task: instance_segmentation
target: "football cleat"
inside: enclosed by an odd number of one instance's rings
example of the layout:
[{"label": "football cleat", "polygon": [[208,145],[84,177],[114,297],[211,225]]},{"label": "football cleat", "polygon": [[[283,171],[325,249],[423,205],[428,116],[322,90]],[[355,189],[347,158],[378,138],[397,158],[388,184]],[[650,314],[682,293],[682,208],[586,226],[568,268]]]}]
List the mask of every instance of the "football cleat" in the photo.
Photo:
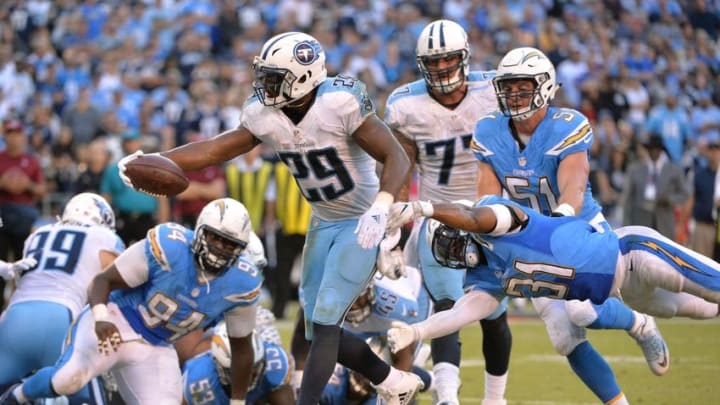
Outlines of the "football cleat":
[{"label": "football cleat", "polygon": [[418,392],[424,388],[424,384],[420,378],[420,377],[410,372],[400,371],[401,375],[400,381],[395,387],[387,388],[380,386],[375,386],[380,402],[378,403],[385,405],[409,405],[413,400]]},{"label": "football cleat", "polygon": [[645,357],[649,367],[654,374],[660,376],[664,375],[669,370],[669,350],[659,330],[653,317],[635,312],[636,316],[640,318],[636,322],[636,326],[628,333],[633,337],[641,348]]}]

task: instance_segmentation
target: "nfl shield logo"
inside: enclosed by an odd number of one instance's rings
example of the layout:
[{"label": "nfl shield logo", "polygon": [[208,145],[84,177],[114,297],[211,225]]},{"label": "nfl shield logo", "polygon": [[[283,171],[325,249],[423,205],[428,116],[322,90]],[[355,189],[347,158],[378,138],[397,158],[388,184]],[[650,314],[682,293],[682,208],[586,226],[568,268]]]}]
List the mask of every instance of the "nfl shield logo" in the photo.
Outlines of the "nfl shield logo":
[{"label": "nfl shield logo", "polygon": [[316,48],[311,42],[307,41],[303,41],[296,44],[293,51],[294,56],[297,61],[302,65],[309,65],[317,59],[317,53]]},{"label": "nfl shield logo", "polygon": [[524,157],[519,157],[518,160],[519,165],[523,167],[526,165],[526,158]]}]

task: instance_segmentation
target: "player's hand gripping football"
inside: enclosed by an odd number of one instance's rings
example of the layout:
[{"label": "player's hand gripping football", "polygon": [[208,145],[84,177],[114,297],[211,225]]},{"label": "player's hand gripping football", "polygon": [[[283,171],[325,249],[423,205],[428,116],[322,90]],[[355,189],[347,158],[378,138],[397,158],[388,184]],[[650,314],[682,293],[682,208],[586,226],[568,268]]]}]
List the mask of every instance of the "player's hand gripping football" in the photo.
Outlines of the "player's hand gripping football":
[{"label": "player's hand gripping football", "polygon": [[[127,166],[130,162],[145,154],[142,150],[138,150],[131,154],[124,157],[118,161],[119,176],[125,185],[131,188],[136,189],[132,182],[130,178],[126,175]],[[157,153],[147,155],[153,155],[153,154],[157,155]]]},{"label": "player's hand gripping football", "polygon": [[419,330],[415,326],[406,324],[405,322],[397,321],[393,321],[390,328],[387,333],[388,343],[392,352],[396,353],[408,346],[414,342],[420,340]]},{"label": "player's hand gripping football", "polygon": [[95,321],[95,331],[98,341],[98,353],[109,356],[111,348],[116,353],[122,341],[122,339],[116,325],[111,320],[107,307],[103,304],[98,304],[93,306],[92,310]]},{"label": "player's hand gripping football", "polygon": [[0,261],[0,275],[3,279],[8,280],[15,278],[17,274],[18,275],[33,268],[37,265],[37,260],[31,256],[18,261],[11,263],[7,263]]},{"label": "player's hand gripping football", "polygon": [[404,202],[394,203],[391,207],[387,225],[388,229],[393,230],[391,229],[399,228],[407,223],[411,222],[422,216],[429,217],[433,215],[433,207],[431,203],[427,201],[412,201],[410,202]]}]

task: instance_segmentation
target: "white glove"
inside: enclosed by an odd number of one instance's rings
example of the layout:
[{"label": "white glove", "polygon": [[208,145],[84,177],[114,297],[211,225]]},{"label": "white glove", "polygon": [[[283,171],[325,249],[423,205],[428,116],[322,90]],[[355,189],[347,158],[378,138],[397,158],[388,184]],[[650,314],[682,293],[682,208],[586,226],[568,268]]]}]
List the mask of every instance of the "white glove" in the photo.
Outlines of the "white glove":
[{"label": "white glove", "polygon": [[137,151],[131,154],[124,157],[118,161],[119,176],[125,185],[134,189],[132,182],[129,177],[125,174],[126,170],[126,165],[145,153],[141,150],[137,150]]},{"label": "white glove", "polygon": [[387,333],[388,343],[392,352],[396,353],[416,341],[420,340],[420,335],[418,329],[413,325],[409,325],[400,321],[393,321],[390,328]]},{"label": "white glove", "polygon": [[433,205],[428,201],[413,201],[409,202],[394,203],[391,207],[387,225],[389,229],[399,228],[407,223],[411,222],[420,217],[423,216],[429,217],[433,215]]},{"label": "white glove", "polygon": [[27,271],[31,269],[37,265],[37,260],[32,256],[20,260],[13,263],[7,263],[0,260],[0,275],[3,279],[8,280],[15,278],[15,276],[23,272]]},{"label": "white glove", "polygon": [[399,249],[395,249],[401,237],[401,232],[399,228],[396,228],[384,237],[380,243],[380,249],[376,263],[376,268],[382,275],[394,280],[396,280],[401,277],[406,277],[407,273],[405,269],[404,258],[403,252]]},{"label": "white glove", "polygon": [[389,193],[381,191],[372,205],[358,220],[358,224],[354,232],[358,235],[357,240],[359,245],[365,249],[374,248],[379,244],[385,233],[388,217],[388,213],[394,197]]}]

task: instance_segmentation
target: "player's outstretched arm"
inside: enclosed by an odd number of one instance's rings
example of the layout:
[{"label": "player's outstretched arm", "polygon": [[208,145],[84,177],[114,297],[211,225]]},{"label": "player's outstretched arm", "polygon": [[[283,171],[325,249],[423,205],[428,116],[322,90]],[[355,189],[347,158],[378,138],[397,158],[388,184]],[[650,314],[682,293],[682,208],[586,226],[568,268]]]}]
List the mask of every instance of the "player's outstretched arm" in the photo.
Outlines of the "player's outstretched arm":
[{"label": "player's outstretched arm", "polygon": [[573,216],[580,212],[584,201],[584,196],[587,186],[589,175],[589,163],[586,151],[579,151],[566,156],[560,163],[558,169],[558,184],[560,195],[558,199],[558,206],[554,211],[557,215],[568,216]]},{"label": "player's outstretched arm", "polygon": [[219,164],[250,151],[257,145],[261,143],[260,139],[255,138],[252,133],[245,128],[241,126],[238,128],[224,132],[210,139],[188,143],[160,154],[172,160],[180,167],[186,171],[200,170],[206,167]]},{"label": "player's outstretched arm", "polygon": [[388,341],[392,351],[396,353],[416,341],[441,337],[455,332],[467,325],[478,321],[487,317],[497,309],[499,302],[496,298],[486,292],[475,290],[469,292],[461,297],[450,310],[438,312],[421,322],[410,325],[395,321],[392,328],[388,332]]}]

